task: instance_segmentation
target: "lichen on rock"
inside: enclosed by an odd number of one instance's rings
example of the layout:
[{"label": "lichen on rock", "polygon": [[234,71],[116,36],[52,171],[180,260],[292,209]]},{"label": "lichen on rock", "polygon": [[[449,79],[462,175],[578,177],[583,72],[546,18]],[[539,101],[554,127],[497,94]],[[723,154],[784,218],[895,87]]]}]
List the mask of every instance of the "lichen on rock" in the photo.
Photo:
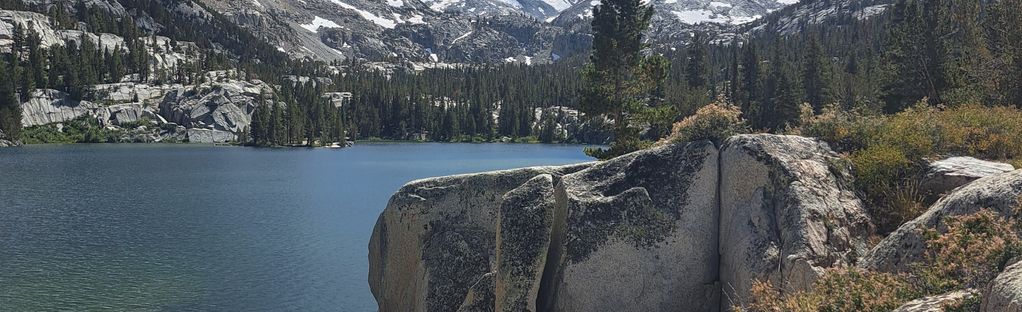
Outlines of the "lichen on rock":
[{"label": "lichen on rock", "polygon": [[496,248],[497,270],[495,295],[498,311],[537,311],[537,298],[549,248],[556,207],[554,197],[554,180],[552,176],[545,174],[534,178],[505,195],[500,206]]},{"label": "lichen on rock", "polygon": [[588,167],[589,163],[557,167],[538,167],[426,179],[410,182],[395,194],[378,220],[370,241],[370,287],[379,304],[381,311],[455,311],[462,305],[471,288],[484,275],[493,271],[496,249],[497,216],[504,195],[535,177],[546,174],[559,179],[562,175]]}]

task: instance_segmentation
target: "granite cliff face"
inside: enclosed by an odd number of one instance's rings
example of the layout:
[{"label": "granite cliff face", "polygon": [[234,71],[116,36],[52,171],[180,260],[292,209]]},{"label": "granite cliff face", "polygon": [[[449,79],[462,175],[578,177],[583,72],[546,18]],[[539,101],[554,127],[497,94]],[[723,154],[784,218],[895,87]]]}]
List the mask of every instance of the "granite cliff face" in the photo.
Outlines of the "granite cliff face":
[{"label": "granite cliff face", "polygon": [[719,148],[710,142],[676,143],[630,154],[604,162],[561,167],[531,168],[412,181],[396,193],[376,224],[370,244],[370,285],[381,311],[582,311],[605,310],[677,311],[719,311],[742,302],[753,279],[768,279],[784,287],[798,288],[811,283],[823,268],[850,265],[866,251],[865,238],[873,230],[861,204],[847,187],[848,169],[824,144],[809,138],[769,135],[744,135],[731,138]]}]

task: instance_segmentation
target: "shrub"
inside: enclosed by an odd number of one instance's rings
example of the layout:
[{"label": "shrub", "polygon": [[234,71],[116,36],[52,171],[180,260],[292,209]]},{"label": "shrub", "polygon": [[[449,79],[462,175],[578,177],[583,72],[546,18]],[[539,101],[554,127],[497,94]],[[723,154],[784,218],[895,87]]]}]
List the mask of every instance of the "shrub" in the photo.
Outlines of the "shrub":
[{"label": "shrub", "polygon": [[801,291],[786,295],[782,295],[779,290],[768,282],[755,282],[752,289],[753,300],[747,310],[754,312],[807,312],[830,311],[837,312],[880,311],[891,311],[917,295],[904,276],[887,273],[872,272],[850,267],[848,268],[829,269],[814,285],[812,291]]},{"label": "shrub", "polygon": [[994,278],[1006,267],[1013,258],[1022,255],[1022,241],[1019,237],[1017,223],[1000,218],[997,214],[984,208],[976,214],[946,218],[945,223],[948,230],[942,235],[933,230],[928,231],[926,261],[914,267],[918,281],[918,287],[924,292],[934,294],[960,289],[981,287]]},{"label": "shrub", "polygon": [[818,138],[829,143],[834,150],[841,152],[849,152],[865,148],[867,144],[866,140],[871,134],[872,129],[876,129],[885,119],[881,117],[864,116],[854,111],[843,111],[834,106],[824,107],[820,115],[812,115],[811,109],[800,116],[800,127],[791,130],[792,134]]},{"label": "shrub", "polygon": [[81,116],[81,117],[62,123],[63,127],[59,130],[56,124],[49,124],[30,127],[25,129],[22,135],[25,144],[57,143],[112,143],[117,141],[121,134],[120,130],[109,130],[100,126],[96,119],[88,116]]},{"label": "shrub", "polygon": [[710,140],[718,144],[728,137],[738,134],[749,132],[749,127],[746,121],[741,118],[742,113],[740,109],[736,106],[720,102],[707,105],[697,110],[695,114],[684,119],[674,125],[672,133],[667,139],[672,142],[686,142],[702,140]]},{"label": "shrub", "polygon": [[915,166],[900,149],[885,145],[876,145],[852,153],[850,159],[854,165],[856,173],[856,185],[869,205],[871,215],[880,232],[885,233],[894,229],[905,221],[917,216],[921,211],[920,197],[914,196],[914,191],[918,189],[907,178]]},{"label": "shrub", "polygon": [[[909,274],[896,274],[866,271],[855,268],[828,269],[809,291],[802,291],[785,294],[768,282],[757,281],[753,284],[751,303],[746,309],[753,312],[768,311],[890,311],[909,301],[925,296],[941,294],[954,290],[984,286],[1008,265],[1010,260],[1022,255],[1022,241],[1019,237],[1019,226],[1017,220],[1001,218],[995,213],[984,209],[972,215],[950,217],[945,220],[947,231],[943,235],[931,230],[927,234],[927,251],[923,261],[912,266]],[[954,309],[965,311],[976,306],[978,299],[969,299],[949,306]],[[734,310],[743,310],[740,306]]]},{"label": "shrub", "polygon": [[967,105],[946,109],[931,107],[921,104],[894,115],[884,116],[868,116],[853,112],[845,112],[832,108],[825,109],[820,115],[802,115],[800,127],[790,131],[796,134],[817,137],[829,143],[836,151],[849,154],[857,173],[857,184],[861,196],[867,203],[883,234],[902,222],[918,215],[925,203],[922,196],[912,191],[912,181],[916,180],[925,168],[925,159],[950,156],[968,155],[979,158],[1018,163],[1022,158],[1022,110],[1011,107],[989,107],[978,105]]}]

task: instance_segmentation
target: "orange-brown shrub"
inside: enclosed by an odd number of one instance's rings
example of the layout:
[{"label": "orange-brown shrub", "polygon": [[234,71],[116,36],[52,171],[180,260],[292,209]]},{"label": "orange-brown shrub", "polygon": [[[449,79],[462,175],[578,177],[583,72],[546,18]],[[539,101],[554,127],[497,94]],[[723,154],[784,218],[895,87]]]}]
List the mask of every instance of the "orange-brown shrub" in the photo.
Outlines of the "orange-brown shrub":
[{"label": "orange-brown shrub", "polygon": [[[1008,265],[1008,261],[1022,255],[1022,241],[1019,237],[1020,230],[1017,220],[1002,218],[995,213],[985,209],[975,214],[946,218],[947,233],[939,234],[934,231],[928,232],[926,257],[924,261],[913,266],[909,274],[896,274],[866,271],[855,268],[842,268],[830,269],[816,282],[811,290],[791,293],[783,293],[768,282],[755,281],[753,285],[751,303],[746,307],[734,307],[734,310],[744,310],[754,312],[799,311],[890,311],[911,300],[924,296],[940,294],[959,289],[974,288],[986,284]],[[973,306],[975,299],[954,306],[963,308]]]}]

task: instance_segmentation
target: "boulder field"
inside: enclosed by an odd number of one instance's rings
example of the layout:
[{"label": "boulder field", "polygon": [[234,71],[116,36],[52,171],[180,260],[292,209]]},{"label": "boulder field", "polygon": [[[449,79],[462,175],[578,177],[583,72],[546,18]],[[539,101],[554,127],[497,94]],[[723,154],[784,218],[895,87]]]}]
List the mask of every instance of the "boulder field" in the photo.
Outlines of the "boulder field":
[{"label": "boulder field", "polygon": [[794,290],[807,288],[826,268],[852,265],[870,249],[866,239],[874,230],[864,208],[852,191],[849,165],[818,140],[802,137],[758,134],[734,136],[718,146],[708,141],[668,144],[602,162],[556,167],[540,167],[426,179],[412,182],[399,189],[377,221],[369,246],[369,284],[381,311],[718,311],[747,302],[753,280],[769,280],[774,285]]}]

